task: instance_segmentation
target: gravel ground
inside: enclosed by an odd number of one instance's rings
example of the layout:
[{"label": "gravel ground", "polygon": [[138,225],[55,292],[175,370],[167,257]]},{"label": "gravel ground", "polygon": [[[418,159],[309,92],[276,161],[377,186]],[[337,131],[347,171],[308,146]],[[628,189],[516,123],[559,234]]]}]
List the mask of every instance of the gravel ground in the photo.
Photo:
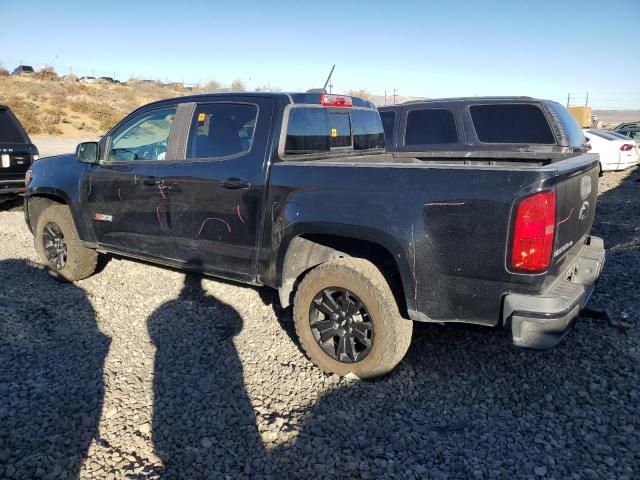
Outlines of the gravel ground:
[{"label": "gravel ground", "polygon": [[95,141],[99,139],[95,136],[90,135],[79,137],[72,137],[60,135],[35,135],[31,136],[31,140],[38,148],[41,157],[57,155],[74,152],[78,143],[89,141]]},{"label": "gravel ground", "polygon": [[76,284],[58,283],[35,264],[34,248],[20,211],[0,211],[0,478],[231,478],[522,478],[631,479],[640,477],[640,333],[638,323],[640,272],[640,185],[637,172],[609,173],[603,178],[595,232],[605,237],[608,253],[607,265],[590,306],[629,316],[627,330],[612,326],[605,321],[583,318],[561,347],[543,353],[514,349],[505,331],[459,326],[416,325],[410,354],[391,375],[375,382],[356,382],[322,374],[302,355],[293,337],[289,312],[279,310],[272,291],[188,276],[176,271],[122,259],[111,258],[97,275]]}]

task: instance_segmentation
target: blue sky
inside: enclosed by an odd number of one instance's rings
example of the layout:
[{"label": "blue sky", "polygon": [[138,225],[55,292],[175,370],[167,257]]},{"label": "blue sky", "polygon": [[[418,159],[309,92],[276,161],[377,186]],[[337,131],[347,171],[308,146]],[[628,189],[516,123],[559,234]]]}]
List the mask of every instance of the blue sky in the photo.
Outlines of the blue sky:
[{"label": "blue sky", "polygon": [[240,77],[251,89],[268,83],[290,91],[321,86],[332,64],[336,64],[334,91],[364,88],[377,95],[397,89],[400,95],[434,97],[468,95],[530,95],[565,101],[569,91],[578,101],[589,92],[592,105],[602,108],[640,107],[640,1],[615,2],[559,0],[465,1],[447,2],[425,1],[368,2],[236,1],[187,1],[140,0],[99,2],[64,0],[0,0],[0,63],[11,69],[21,61],[36,67],[52,63],[61,74],[71,69],[81,75],[114,75],[123,81],[132,76],[193,83],[216,79],[225,85]]}]

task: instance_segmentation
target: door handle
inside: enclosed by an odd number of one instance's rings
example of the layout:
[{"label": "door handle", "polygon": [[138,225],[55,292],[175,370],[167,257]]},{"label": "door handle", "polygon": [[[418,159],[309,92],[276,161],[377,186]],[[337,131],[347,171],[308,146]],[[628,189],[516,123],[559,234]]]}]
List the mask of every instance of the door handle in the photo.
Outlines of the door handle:
[{"label": "door handle", "polygon": [[250,182],[248,182],[238,178],[229,178],[225,180],[222,183],[223,188],[232,189],[246,189],[250,187]]}]

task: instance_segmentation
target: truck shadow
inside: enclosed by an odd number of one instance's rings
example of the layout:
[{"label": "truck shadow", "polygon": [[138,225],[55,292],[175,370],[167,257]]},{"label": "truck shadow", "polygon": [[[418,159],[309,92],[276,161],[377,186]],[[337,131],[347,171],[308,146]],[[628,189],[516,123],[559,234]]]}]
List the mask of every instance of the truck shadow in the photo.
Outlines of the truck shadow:
[{"label": "truck shadow", "polygon": [[71,283],[62,284],[52,281],[42,267],[36,267],[25,261],[16,259],[0,261],[0,270],[3,280],[0,286],[0,478],[63,478],[77,476],[91,441],[97,437],[104,394],[103,367],[111,340],[97,328],[95,313],[84,291]]}]

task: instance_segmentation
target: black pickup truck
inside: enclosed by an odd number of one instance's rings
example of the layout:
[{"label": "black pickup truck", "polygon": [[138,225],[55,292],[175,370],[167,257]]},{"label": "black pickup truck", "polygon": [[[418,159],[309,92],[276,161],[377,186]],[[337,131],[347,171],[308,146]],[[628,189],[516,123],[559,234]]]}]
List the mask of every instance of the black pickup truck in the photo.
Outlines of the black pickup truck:
[{"label": "black pickup truck", "polygon": [[38,150],[32,143],[24,129],[9,107],[0,104],[0,202],[10,199],[25,190],[25,174],[34,160],[38,160]]},{"label": "black pickup truck", "polygon": [[312,361],[325,371],[369,377],[386,374],[400,362],[410,345],[413,322],[457,322],[510,327],[515,345],[538,348],[554,346],[563,336],[589,298],[604,261],[603,241],[589,234],[594,216],[598,181],[598,155],[579,154],[538,165],[518,162],[471,165],[451,158],[435,163],[408,156],[399,158],[384,152],[385,140],[380,116],[369,100],[318,93],[228,94],[185,97],[160,101],[135,110],[96,143],[81,143],[75,153],[36,161],[27,177],[25,216],[42,262],[70,281],[79,280],[94,273],[98,252],[109,252],[277,289],[283,307],[293,304],[294,320],[300,342]]}]

